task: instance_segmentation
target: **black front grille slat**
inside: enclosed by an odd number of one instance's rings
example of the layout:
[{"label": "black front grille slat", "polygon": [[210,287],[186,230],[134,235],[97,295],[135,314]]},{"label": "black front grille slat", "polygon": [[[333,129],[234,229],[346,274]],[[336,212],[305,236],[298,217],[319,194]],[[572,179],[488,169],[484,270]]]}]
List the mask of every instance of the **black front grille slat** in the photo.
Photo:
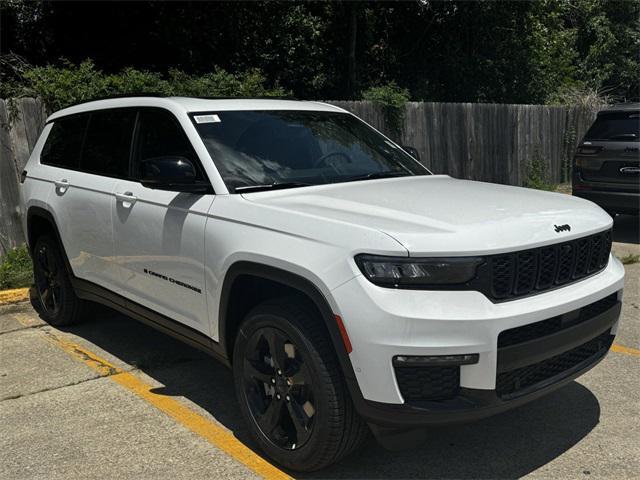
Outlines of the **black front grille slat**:
[{"label": "black front grille slat", "polygon": [[540,264],[537,285],[537,290],[545,290],[552,286],[556,274],[557,252],[555,247],[542,248],[540,252]]},{"label": "black front grille slat", "polygon": [[569,244],[563,244],[559,247],[558,254],[558,265],[555,283],[560,285],[569,281],[572,277],[572,273],[575,251],[573,245]]},{"label": "black front grille slat", "polygon": [[597,270],[600,263],[600,259],[602,255],[603,239],[599,236],[592,236],[591,239],[591,255],[589,260],[589,264],[587,272],[591,273]]},{"label": "black front grille slat", "polygon": [[587,269],[589,264],[590,246],[590,239],[581,239],[576,242],[576,259],[574,271],[573,276],[574,279],[583,277],[587,273]]},{"label": "black front grille slat", "polygon": [[565,243],[534,249],[488,257],[488,271],[490,288],[481,289],[492,299],[501,301],[546,291],[581,279],[605,268],[607,264],[611,248],[611,231],[607,231]]},{"label": "black front grille slat", "polygon": [[515,273],[515,255],[504,255],[502,256],[494,257],[492,260],[492,272],[493,276],[492,287],[494,298],[503,298],[509,296],[512,292]]},{"label": "black front grille slat", "polygon": [[603,269],[607,265],[610,252],[611,251],[612,243],[611,231],[608,231],[604,236],[603,243],[603,247],[601,251],[600,261],[598,267],[599,269]]},{"label": "black front grille slat", "polygon": [[538,256],[536,251],[525,251],[527,252],[522,252],[517,255],[517,274],[515,290],[515,294],[528,293],[534,288],[537,277]]}]

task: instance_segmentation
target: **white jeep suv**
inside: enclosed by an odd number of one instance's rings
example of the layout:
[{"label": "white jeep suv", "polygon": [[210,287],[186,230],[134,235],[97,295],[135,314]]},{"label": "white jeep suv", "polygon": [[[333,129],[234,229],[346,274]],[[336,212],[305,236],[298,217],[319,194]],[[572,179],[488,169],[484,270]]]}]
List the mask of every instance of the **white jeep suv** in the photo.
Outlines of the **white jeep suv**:
[{"label": "white jeep suv", "polygon": [[617,330],[625,270],[610,253],[612,218],[591,202],[565,195],[456,179],[431,173],[401,147],[348,112],[328,104],[279,100],[221,100],[146,96],[102,100],[76,105],[51,115],[23,173],[24,226],[35,265],[35,289],[41,315],[54,326],[80,321],[90,301],[105,304],[208,352],[233,368],[238,403],[254,440],[275,461],[294,470],[315,470],[334,462],[358,447],[371,430],[384,445],[396,446],[413,439],[429,425],[472,420],[492,415],[544,395],[588,370],[606,355]]}]

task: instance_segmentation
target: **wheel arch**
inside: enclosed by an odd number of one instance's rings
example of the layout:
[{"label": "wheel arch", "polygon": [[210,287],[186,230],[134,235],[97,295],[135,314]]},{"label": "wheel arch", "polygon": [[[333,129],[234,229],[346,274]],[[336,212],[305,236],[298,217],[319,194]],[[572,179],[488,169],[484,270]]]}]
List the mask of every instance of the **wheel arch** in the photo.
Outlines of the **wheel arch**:
[{"label": "wheel arch", "polygon": [[26,229],[26,239],[30,250],[33,249],[36,239],[45,232],[52,232],[55,236],[61,246],[62,246],[61,238],[53,214],[48,210],[42,207],[32,206],[27,210]]},{"label": "wheel arch", "polygon": [[52,233],[57,241],[61,251],[67,271],[72,279],[74,278],[73,271],[67,255],[65,247],[63,242],[55,219],[52,213],[48,210],[42,207],[36,206],[32,206],[28,208],[26,216],[26,238],[29,250],[32,255],[36,240],[39,236],[45,233]]},{"label": "wheel arch", "polygon": [[320,289],[310,280],[300,275],[275,267],[251,261],[238,261],[230,266],[226,273],[221,291],[218,320],[220,346],[223,350],[226,357],[232,362],[233,347],[237,330],[242,318],[237,309],[239,290],[243,287],[242,282],[252,278],[258,285],[273,284],[280,286],[283,290],[294,293],[309,302],[317,311],[325,326],[344,375],[349,378],[355,378],[355,375],[330,303]]}]

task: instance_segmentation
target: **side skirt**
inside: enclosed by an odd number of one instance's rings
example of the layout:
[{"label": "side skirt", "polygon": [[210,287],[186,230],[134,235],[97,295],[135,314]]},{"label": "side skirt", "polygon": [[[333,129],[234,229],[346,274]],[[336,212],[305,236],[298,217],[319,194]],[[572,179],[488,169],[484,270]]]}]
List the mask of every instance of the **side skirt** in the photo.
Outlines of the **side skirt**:
[{"label": "side skirt", "polygon": [[230,363],[219,343],[199,332],[191,328],[113,292],[93,283],[76,277],[71,278],[77,296],[82,299],[96,302],[116,310],[161,332],[177,339],[212,356],[229,368]]}]

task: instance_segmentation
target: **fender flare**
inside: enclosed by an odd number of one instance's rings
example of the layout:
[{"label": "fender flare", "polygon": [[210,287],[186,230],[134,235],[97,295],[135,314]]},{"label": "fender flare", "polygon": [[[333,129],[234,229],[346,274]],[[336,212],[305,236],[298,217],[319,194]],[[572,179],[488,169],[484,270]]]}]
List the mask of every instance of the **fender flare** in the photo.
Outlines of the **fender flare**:
[{"label": "fender flare", "polygon": [[65,266],[71,278],[75,277],[70,263],[68,259],[68,256],[53,214],[48,210],[42,207],[32,206],[27,210],[26,221],[26,238],[30,254],[33,254],[34,242],[32,237],[31,224],[33,218],[38,217],[48,222],[49,223],[58,243],[63,255]]},{"label": "fender flare", "polygon": [[[279,283],[299,291],[312,301],[320,313],[328,332],[342,371],[346,379],[355,381],[355,374],[338,326],[335,319],[335,315],[328,301],[318,287],[310,280],[294,273],[264,264],[248,261],[238,261],[229,267],[225,276],[221,292],[218,317],[220,346],[227,358],[231,358],[231,352],[227,351],[231,339],[227,337],[227,316],[229,308],[229,301],[234,283],[240,276],[248,275]],[[357,385],[357,382],[348,382],[350,389],[352,384]]]}]

